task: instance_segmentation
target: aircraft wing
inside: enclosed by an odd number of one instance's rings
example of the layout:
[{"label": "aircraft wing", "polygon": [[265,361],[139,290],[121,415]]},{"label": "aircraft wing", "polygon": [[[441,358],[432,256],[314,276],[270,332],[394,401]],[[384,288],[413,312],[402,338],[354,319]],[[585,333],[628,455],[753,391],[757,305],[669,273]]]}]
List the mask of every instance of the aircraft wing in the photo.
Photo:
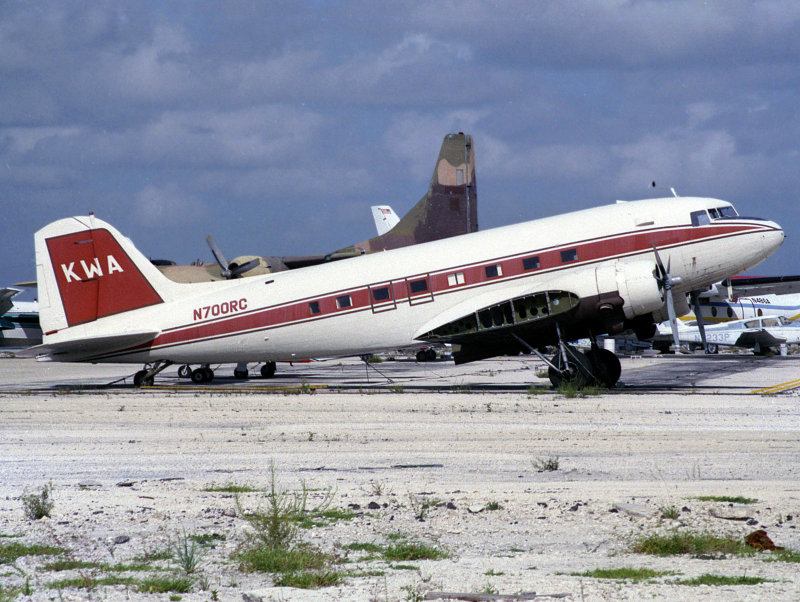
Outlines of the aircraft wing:
[{"label": "aircraft wing", "polygon": [[16,354],[17,357],[28,358],[35,358],[40,361],[79,361],[99,355],[104,355],[150,342],[158,335],[159,331],[141,331],[114,335],[100,336],[80,338],[56,343],[46,343],[28,348]]},{"label": "aircraft wing", "polygon": [[11,288],[0,288],[0,316],[4,315],[4,314],[10,310],[13,304],[12,298],[21,292],[19,289]]},{"label": "aircraft wing", "polygon": [[[434,343],[449,343],[454,345],[453,357],[457,364],[497,355],[497,349],[524,348],[516,337],[520,337],[527,343],[534,346],[550,343],[556,320],[566,318],[568,314],[576,312],[580,301],[578,295],[565,290],[531,290],[530,286],[510,290],[506,289],[476,297],[446,311],[427,323],[415,333],[414,339]],[[543,337],[547,337],[547,343],[542,343]]]},{"label": "aircraft wing", "polygon": [[785,294],[800,293],[800,275],[795,275],[791,276],[773,276],[737,277],[730,278],[721,284],[730,290],[732,298],[758,296],[772,294]]},{"label": "aircraft wing", "polygon": [[771,334],[768,330],[764,329],[752,330],[743,332],[737,340],[735,344],[737,346],[751,348],[758,346],[762,349],[779,345],[786,342],[786,338],[777,338]]}]

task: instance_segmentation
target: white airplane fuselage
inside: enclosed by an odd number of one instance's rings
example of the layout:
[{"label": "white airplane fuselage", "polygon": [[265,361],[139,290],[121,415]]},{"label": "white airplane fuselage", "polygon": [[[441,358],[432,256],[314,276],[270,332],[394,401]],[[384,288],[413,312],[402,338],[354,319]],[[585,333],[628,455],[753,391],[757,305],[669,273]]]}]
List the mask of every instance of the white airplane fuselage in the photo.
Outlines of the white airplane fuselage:
[{"label": "white airplane fuselage", "polygon": [[[699,289],[759,264],[779,247],[785,234],[775,222],[751,218],[731,218],[693,227],[689,213],[730,204],[715,199],[686,197],[620,203],[306,268],[239,280],[180,285],[166,279],[116,229],[92,216],[62,219],[45,227],[35,235],[42,329],[45,335],[41,353],[56,361],[127,362],[137,363],[164,360],[181,363],[253,361],[255,357],[275,361],[359,354],[417,344],[420,335],[482,307],[526,294],[554,290],[570,291],[582,300],[618,299],[614,310],[628,320],[652,314],[664,315],[663,296],[655,277],[654,245],[674,278],[679,278],[676,294]],[[135,334],[151,332],[150,340],[134,344]],[[679,305],[679,314],[689,310]]]}]

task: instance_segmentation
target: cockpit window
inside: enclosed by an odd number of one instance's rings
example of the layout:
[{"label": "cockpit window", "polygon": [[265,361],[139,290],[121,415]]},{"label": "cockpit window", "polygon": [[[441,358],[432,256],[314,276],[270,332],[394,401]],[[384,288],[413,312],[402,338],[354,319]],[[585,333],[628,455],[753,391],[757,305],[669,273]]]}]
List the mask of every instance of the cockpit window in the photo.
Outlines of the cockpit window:
[{"label": "cockpit window", "polygon": [[693,226],[699,226],[709,224],[710,222],[709,216],[706,210],[695,211],[690,214],[691,218],[691,222]]},{"label": "cockpit window", "polygon": [[738,215],[734,207],[730,206],[724,206],[726,207],[721,207],[717,209],[717,210],[722,218],[727,217],[737,217]]}]

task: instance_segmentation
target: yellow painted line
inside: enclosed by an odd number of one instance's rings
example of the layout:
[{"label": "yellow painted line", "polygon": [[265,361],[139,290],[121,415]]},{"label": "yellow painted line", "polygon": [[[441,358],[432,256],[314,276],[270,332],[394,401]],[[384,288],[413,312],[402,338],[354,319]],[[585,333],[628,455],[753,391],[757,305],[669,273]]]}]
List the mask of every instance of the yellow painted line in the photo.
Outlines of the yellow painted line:
[{"label": "yellow painted line", "polygon": [[793,381],[789,381],[785,383],[778,384],[773,386],[761,389],[750,391],[750,394],[769,394],[782,392],[796,387],[800,386],[800,379],[798,379]]}]

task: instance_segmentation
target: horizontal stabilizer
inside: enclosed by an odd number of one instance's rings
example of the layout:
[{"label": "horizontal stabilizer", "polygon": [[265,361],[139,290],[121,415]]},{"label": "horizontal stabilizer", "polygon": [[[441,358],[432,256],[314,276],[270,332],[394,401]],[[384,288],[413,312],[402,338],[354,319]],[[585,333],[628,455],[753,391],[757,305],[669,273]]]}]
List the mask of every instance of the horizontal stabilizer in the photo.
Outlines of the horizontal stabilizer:
[{"label": "horizontal stabilizer", "polygon": [[16,354],[17,357],[28,358],[36,358],[40,361],[77,361],[86,360],[99,355],[108,355],[121,350],[145,344],[153,340],[158,335],[158,331],[142,331],[115,335],[87,337],[54,343],[47,343],[29,348]]},{"label": "horizontal stabilizer", "polygon": [[0,317],[12,308],[13,303],[12,298],[21,292],[17,289],[13,288],[0,288]]}]

